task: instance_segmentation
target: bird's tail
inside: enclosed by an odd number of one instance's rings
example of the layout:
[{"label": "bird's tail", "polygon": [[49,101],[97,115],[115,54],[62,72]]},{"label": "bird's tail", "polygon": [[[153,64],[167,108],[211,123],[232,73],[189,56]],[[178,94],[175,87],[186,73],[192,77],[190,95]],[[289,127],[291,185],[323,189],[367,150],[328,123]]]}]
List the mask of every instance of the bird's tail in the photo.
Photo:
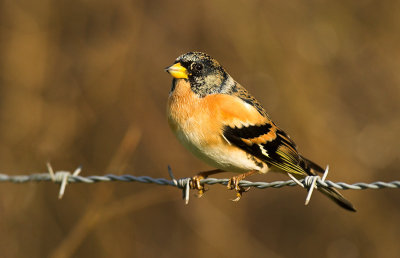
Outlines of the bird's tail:
[{"label": "bird's tail", "polygon": [[[347,200],[340,192],[335,189],[330,187],[318,186],[318,190],[326,196],[343,208],[347,210],[355,212],[356,210],[350,201]],[[325,170],[321,167],[313,162],[303,157],[302,158],[302,163],[304,164],[301,164],[305,171],[310,175],[316,175],[316,173],[324,173]]]},{"label": "bird's tail", "polygon": [[347,200],[340,192],[333,188],[321,186],[320,185],[317,189],[326,196],[332,200],[340,206],[345,209],[351,211],[356,212],[356,210],[350,201]]}]

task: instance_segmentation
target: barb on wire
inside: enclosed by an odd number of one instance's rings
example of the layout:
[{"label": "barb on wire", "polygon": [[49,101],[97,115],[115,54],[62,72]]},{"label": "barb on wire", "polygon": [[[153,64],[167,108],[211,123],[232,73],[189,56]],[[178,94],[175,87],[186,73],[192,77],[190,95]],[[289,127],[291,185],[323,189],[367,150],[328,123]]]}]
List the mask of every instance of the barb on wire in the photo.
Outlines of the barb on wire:
[{"label": "barb on wire", "polygon": [[299,185],[304,188],[308,188],[308,193],[305,201],[305,205],[309,205],[308,204],[311,198],[313,191],[313,190],[317,188],[317,180],[320,180],[320,182],[324,182],[328,174],[329,169],[329,165],[328,164],[323,175],[322,180],[319,175],[312,176],[308,176],[303,179],[303,183],[296,179],[292,174],[288,173],[287,174],[290,178]]},{"label": "barb on wire", "polygon": [[[63,197],[68,180],[71,175],[71,173],[67,171],[59,171],[56,173],[54,173],[53,169],[50,163],[48,162],[47,161],[47,166],[48,172],[50,175],[51,180],[56,183],[61,183],[60,189],[58,197],[60,200]],[[81,167],[79,167],[73,172],[72,176],[78,176],[81,171]]]},{"label": "barb on wire", "polygon": [[[175,179],[169,166],[168,171],[171,180],[163,178],[154,178],[147,176],[119,175],[109,174],[102,176],[80,176],[81,167],[78,167],[74,172],[64,171],[54,171],[49,162],[47,165],[48,172],[44,173],[24,175],[14,175],[0,174],[0,182],[23,183],[31,182],[50,181],[60,184],[59,199],[63,197],[67,183],[92,183],[118,181],[129,182],[149,183],[161,185],[167,185],[176,187],[182,189],[183,193],[183,198],[187,204],[189,200],[189,194],[191,178],[187,178]],[[391,189],[400,188],[400,181],[384,182],[379,181],[370,183],[366,183],[360,182],[351,184],[340,182],[333,182],[325,179],[329,168],[328,166],[322,179],[318,176],[311,176],[300,180],[293,178],[293,180],[269,182],[252,182],[243,180],[239,182],[239,186],[244,187],[254,187],[259,189],[272,188],[279,188],[287,186],[293,186],[300,185],[305,188],[309,189],[306,201],[307,206],[312,193],[312,189],[316,188],[320,186],[336,188],[342,190],[353,190],[376,189],[390,188]],[[228,185],[229,179],[206,178],[199,181],[203,184],[213,185],[216,184]]]},{"label": "barb on wire", "polygon": [[176,180],[173,175],[171,167],[168,164],[168,172],[170,177],[174,183],[175,186],[182,189],[182,197],[185,201],[186,206],[189,202],[189,199],[190,183],[191,178],[185,178]]}]

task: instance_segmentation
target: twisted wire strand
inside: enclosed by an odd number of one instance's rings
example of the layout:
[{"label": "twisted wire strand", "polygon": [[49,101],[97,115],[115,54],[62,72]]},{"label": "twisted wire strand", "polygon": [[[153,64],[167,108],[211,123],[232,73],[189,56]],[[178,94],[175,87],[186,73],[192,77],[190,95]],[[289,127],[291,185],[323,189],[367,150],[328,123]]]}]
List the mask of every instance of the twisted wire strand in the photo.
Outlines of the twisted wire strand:
[{"label": "twisted wire strand", "polygon": [[[50,164],[47,162],[48,173],[44,173],[25,175],[14,175],[0,174],[0,182],[23,183],[31,182],[50,181],[61,185],[58,196],[59,200],[63,197],[67,183],[87,183],[110,182],[115,181],[130,182],[151,183],[161,185],[167,185],[176,187],[182,189],[182,197],[188,205],[191,178],[187,178],[175,179],[171,169],[168,165],[168,172],[171,180],[163,178],[154,178],[147,176],[140,176],[107,174],[103,176],[79,176],[81,169],[79,166],[74,172],[64,171],[58,171],[54,172]],[[305,206],[309,203],[313,189],[322,186],[326,186],[345,190],[349,189],[356,190],[370,189],[395,188],[400,188],[400,181],[384,182],[362,183],[362,182],[351,184],[340,182],[334,182],[325,180],[329,167],[327,167],[323,177],[315,176],[309,176],[301,180],[292,177],[293,180],[269,182],[252,182],[243,180],[239,182],[239,186],[244,187],[253,187],[261,189],[270,188],[280,188],[286,186],[294,186],[298,185],[308,189],[308,194],[305,202]],[[218,184],[227,185],[230,179],[224,179],[208,178],[200,180],[201,183],[211,185]]]},{"label": "twisted wire strand", "polygon": [[[94,175],[92,176],[77,176],[71,175],[71,173],[67,171],[55,171],[56,179],[54,180],[49,173],[44,173],[25,175],[16,175],[0,174],[0,182],[22,183],[46,181],[53,181],[59,184],[61,179],[57,178],[64,173],[67,173],[68,177],[68,183],[89,183],[108,182],[115,181],[130,182],[151,183],[161,185],[168,185],[183,188],[185,187],[189,178],[174,179],[170,180],[165,178],[154,178],[147,176],[135,176],[127,174],[123,175],[108,174],[101,176]],[[380,181],[369,183],[359,182],[350,184],[342,182],[333,182],[328,180],[322,181],[321,179],[317,179],[317,186],[326,186],[344,190],[382,189],[383,188],[400,188],[400,181],[384,182]],[[242,180],[239,185],[243,187],[253,187],[261,189],[270,188],[279,188],[287,186],[295,186],[298,184],[292,180],[268,182],[254,182]],[[212,185],[218,184],[227,185],[229,180],[229,179],[206,178],[199,181],[203,184]],[[300,182],[305,183],[305,179],[301,179]]]},{"label": "twisted wire strand", "polygon": [[[23,183],[31,182],[50,181],[61,185],[58,196],[60,200],[63,196],[68,183],[87,183],[110,182],[115,181],[148,183],[173,186],[182,189],[182,197],[188,205],[191,178],[187,178],[175,179],[171,169],[168,165],[168,172],[171,180],[163,178],[154,178],[147,176],[140,176],[107,174],[103,176],[80,176],[81,166],[72,172],[66,171],[54,171],[50,163],[47,163],[48,173],[44,173],[25,175],[16,175],[0,174],[0,182]],[[261,189],[270,188],[280,188],[286,186],[294,186],[299,185],[304,188],[308,188],[308,194],[305,202],[305,206],[309,203],[313,190],[320,186],[331,187],[343,190],[351,189],[354,190],[373,189],[392,188],[400,188],[400,181],[364,183],[362,182],[350,184],[341,182],[334,182],[325,180],[329,169],[328,165],[322,178],[318,176],[308,176],[303,179],[299,180],[288,174],[293,180],[269,182],[252,182],[243,180],[239,182],[239,186],[244,187],[253,187]],[[200,184],[206,184],[211,185],[218,184],[227,185],[230,179],[224,179],[208,178],[200,180]]]}]

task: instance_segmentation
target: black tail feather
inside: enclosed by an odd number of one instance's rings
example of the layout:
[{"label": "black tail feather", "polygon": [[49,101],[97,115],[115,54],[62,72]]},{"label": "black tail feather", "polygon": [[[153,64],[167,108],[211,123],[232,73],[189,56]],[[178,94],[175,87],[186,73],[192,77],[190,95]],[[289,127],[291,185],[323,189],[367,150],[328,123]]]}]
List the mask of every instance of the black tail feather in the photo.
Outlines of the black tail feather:
[{"label": "black tail feather", "polygon": [[351,211],[356,212],[356,210],[352,204],[351,202],[344,198],[344,196],[338,191],[336,189],[327,187],[319,186],[317,189],[326,196],[332,200],[340,206],[345,209]]},{"label": "black tail feather", "polygon": [[301,164],[300,164],[303,169],[307,172],[307,174],[311,175],[315,175],[318,173],[323,173],[326,171],[322,167],[308,159],[302,156],[301,157]]}]

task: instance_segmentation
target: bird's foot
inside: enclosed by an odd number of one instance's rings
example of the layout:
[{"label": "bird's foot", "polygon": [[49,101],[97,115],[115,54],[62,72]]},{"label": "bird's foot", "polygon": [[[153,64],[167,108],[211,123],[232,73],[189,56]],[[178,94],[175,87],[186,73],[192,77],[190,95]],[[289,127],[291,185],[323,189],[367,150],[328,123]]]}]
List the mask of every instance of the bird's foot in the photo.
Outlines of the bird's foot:
[{"label": "bird's foot", "polygon": [[191,178],[190,183],[190,188],[193,189],[198,190],[196,197],[200,198],[201,197],[203,196],[204,192],[208,190],[203,186],[205,185],[200,182],[201,180],[206,178],[206,176],[204,176],[200,173]]},{"label": "bird's foot", "polygon": [[203,178],[204,179],[211,175],[223,172],[225,171],[218,169],[214,169],[216,170],[204,171],[199,173],[191,178],[190,184],[190,188],[193,189],[198,190],[198,193],[195,195],[199,198],[203,196],[204,192],[208,190],[203,186],[205,185],[200,182]]},{"label": "bird's foot", "polygon": [[243,193],[249,191],[250,187],[246,188],[239,186],[239,182],[245,178],[246,176],[246,174],[242,174],[231,178],[230,179],[228,182],[227,187],[229,190],[233,190],[233,188],[236,192],[236,198],[232,200],[232,201],[236,202],[240,200],[242,196]]}]

